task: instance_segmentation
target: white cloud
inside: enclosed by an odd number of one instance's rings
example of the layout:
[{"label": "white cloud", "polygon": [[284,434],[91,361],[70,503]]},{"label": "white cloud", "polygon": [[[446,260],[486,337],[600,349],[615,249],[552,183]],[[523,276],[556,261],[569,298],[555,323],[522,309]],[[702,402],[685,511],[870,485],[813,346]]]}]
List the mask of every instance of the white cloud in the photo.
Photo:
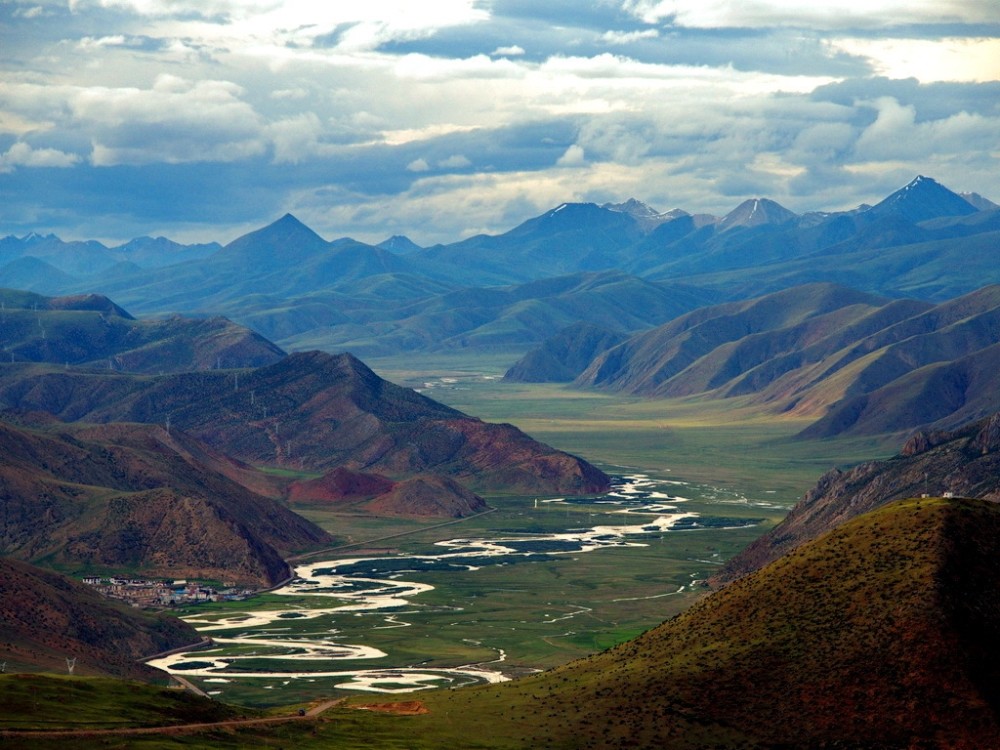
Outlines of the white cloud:
[{"label": "white cloud", "polygon": [[53,15],[52,11],[48,11],[40,6],[33,6],[26,8],[22,8],[20,7],[14,10],[14,17],[24,18],[29,19],[49,16]]},{"label": "white cloud", "polygon": [[19,167],[48,167],[65,168],[70,167],[80,162],[80,157],[75,154],[68,153],[52,148],[44,148],[36,149],[23,142],[16,142],[6,152],[0,155],[0,173],[8,173]]},{"label": "white cloud", "polygon": [[556,164],[561,167],[577,167],[586,164],[586,157],[584,148],[575,143],[567,148],[563,155],[557,160]]},{"label": "white cloud", "polygon": [[327,147],[323,147],[319,141],[323,132],[323,128],[319,119],[313,112],[307,112],[294,117],[282,119],[267,126],[265,130],[272,143],[274,151],[273,162],[281,164],[297,164],[310,157],[321,156],[332,151]]},{"label": "white cloud", "polygon": [[296,88],[282,89],[273,91],[269,94],[270,98],[277,100],[301,100],[306,98],[310,95],[307,89],[299,87],[301,88]]},{"label": "white cloud", "polygon": [[828,0],[822,3],[804,3],[799,0],[623,0],[621,8],[647,23],[656,23],[669,20],[681,26],[696,28],[759,27],[787,26],[824,29],[900,27],[907,24],[982,23],[1000,23],[1000,4],[988,1],[972,2],[965,0],[880,0],[876,3],[865,0]]},{"label": "white cloud", "polygon": [[517,45],[510,46],[502,46],[495,49],[490,56],[515,57],[526,55],[525,49]]},{"label": "white cloud", "polygon": [[947,37],[940,39],[865,39],[853,38],[832,40],[831,46],[853,55],[867,57],[872,61],[877,72],[891,78],[915,78],[925,83],[940,81],[969,81],[980,82],[1000,80],[1000,39],[990,38],[961,38]]},{"label": "white cloud", "polygon": [[994,152],[994,160],[1000,157],[996,133],[1000,132],[1000,116],[989,117],[961,112],[940,119],[918,122],[915,107],[901,104],[893,97],[882,97],[872,102],[861,102],[866,106],[870,106],[878,112],[877,117],[860,135],[854,148],[854,157],[861,162],[884,162],[902,160],[914,161],[925,158]]},{"label": "white cloud", "polygon": [[84,37],[77,43],[77,47],[82,51],[87,52],[92,52],[103,47],[126,46],[126,39],[124,35],[114,35],[97,38],[91,37]]},{"label": "white cloud", "polygon": [[456,154],[438,162],[439,168],[446,169],[462,169],[472,166],[472,162],[466,157],[464,155]]},{"label": "white cloud", "polygon": [[266,148],[261,120],[250,105],[241,100],[242,88],[228,81],[204,80],[195,82],[170,75],[160,75],[150,89],[93,87],[70,89],[66,104],[77,127],[90,133],[93,144],[92,163],[98,166],[110,166],[119,164],[176,163],[199,161],[231,161],[261,154]]},{"label": "white cloud", "polygon": [[406,167],[408,171],[417,173],[429,171],[430,167],[427,161],[423,158],[419,158],[412,161]]},{"label": "white cloud", "polygon": [[660,35],[658,29],[645,29],[647,30],[629,32],[617,31],[608,31],[601,35],[602,41],[614,45],[628,45],[640,40],[658,38]]}]

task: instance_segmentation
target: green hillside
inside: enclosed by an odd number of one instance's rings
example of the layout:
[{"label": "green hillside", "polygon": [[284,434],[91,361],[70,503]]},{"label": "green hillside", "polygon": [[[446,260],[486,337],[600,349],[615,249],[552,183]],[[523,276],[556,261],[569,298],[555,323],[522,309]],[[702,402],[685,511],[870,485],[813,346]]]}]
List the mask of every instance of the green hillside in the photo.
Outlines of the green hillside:
[{"label": "green hillside", "polygon": [[708,597],[683,614],[622,646],[549,672],[509,684],[427,696],[428,715],[407,720],[409,730],[425,739],[471,747],[921,747],[995,747],[1000,741],[1000,658],[994,644],[1000,633],[1000,597],[994,587],[982,584],[1000,575],[1000,506],[982,501],[929,499],[900,501],[852,521],[786,557]]},{"label": "green hillside", "polygon": [[1000,635],[1000,600],[995,587],[982,585],[1000,574],[1000,507],[986,501],[932,499],[899,501],[855,519],[763,569],[707,597],[686,612],[625,644],[545,673],[498,685],[397,696],[358,696],[314,725],[251,731],[252,736],[203,733],[188,738],[185,747],[238,747],[238,742],[286,744],[300,748],[707,748],[807,747],[864,748],[996,747],[1000,741],[1000,658],[994,644]]}]

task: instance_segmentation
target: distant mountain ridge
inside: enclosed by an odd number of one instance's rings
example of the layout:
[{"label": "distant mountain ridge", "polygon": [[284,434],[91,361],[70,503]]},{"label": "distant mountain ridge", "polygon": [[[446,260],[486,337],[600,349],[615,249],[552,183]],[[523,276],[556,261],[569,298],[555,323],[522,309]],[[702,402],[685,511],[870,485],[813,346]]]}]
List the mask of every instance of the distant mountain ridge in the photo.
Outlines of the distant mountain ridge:
[{"label": "distant mountain ridge", "polygon": [[[524,297],[537,281],[589,274],[618,273],[669,292],[683,288],[692,301],[736,300],[822,280],[885,296],[944,300],[1000,281],[1000,270],[990,253],[1000,235],[1000,212],[984,199],[974,199],[975,205],[930,178],[921,176],[875,205],[844,211],[795,213],[764,197],[747,200],[720,219],[676,209],[663,213],[633,199],[618,204],[564,203],[501,234],[476,236],[424,249],[399,239],[400,247],[390,250],[343,238],[328,243],[290,214],[211,253],[159,268],[141,267],[141,259],[107,261],[107,248],[81,243],[55,251],[52,238],[0,242],[0,282],[51,294],[98,292],[111,296],[136,314],[191,313],[223,314],[290,348],[350,349],[363,356],[456,348],[523,353],[572,322],[549,298]],[[524,309],[508,306],[472,309],[460,302],[476,289],[485,301],[495,287],[514,287]],[[620,317],[654,326],[669,320],[626,292],[616,300]],[[578,309],[608,310],[608,301],[592,289],[579,297]],[[685,313],[681,300],[663,315]],[[588,323],[611,328],[607,319],[585,318]],[[35,246],[49,248],[32,258],[27,253]],[[2,242],[19,247],[5,257]]]},{"label": "distant mountain ridge", "polygon": [[0,360],[8,362],[46,362],[65,365],[100,367],[124,371],[157,373],[217,368],[258,366],[275,362],[285,356],[282,350],[258,334],[221,317],[198,320],[176,316],[160,320],[138,320],[105,296],[94,294],[52,298],[26,292],[0,289],[0,342]]},{"label": "distant mountain ridge", "polygon": [[913,300],[892,300],[828,284],[811,284],[747,300],[702,308],[654,329],[637,334],[598,355],[575,380],[576,387],[599,388],[649,397],[708,395],[721,398],[744,397],[775,412],[794,413],[818,418],[801,436],[810,438],[909,431],[924,426],[946,429],[1000,410],[1000,286],[991,286],[939,305]]},{"label": "distant mountain ridge", "polygon": [[598,355],[619,344],[628,337],[623,333],[609,330],[584,322],[580,322],[563,329],[523,357],[505,373],[504,380],[515,382],[569,382],[575,379]]}]

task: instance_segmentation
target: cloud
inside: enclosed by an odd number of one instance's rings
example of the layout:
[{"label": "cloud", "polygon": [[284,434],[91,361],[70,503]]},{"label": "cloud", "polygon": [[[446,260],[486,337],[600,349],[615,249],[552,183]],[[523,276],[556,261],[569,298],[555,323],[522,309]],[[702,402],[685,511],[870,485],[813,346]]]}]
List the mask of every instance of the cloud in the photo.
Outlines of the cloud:
[{"label": "cloud", "polygon": [[1000,22],[1000,6],[990,2],[966,2],[962,0],[881,0],[877,3],[854,0],[829,0],[823,3],[803,3],[798,0],[623,0],[622,9],[646,23],[669,22],[680,26],[696,28],[793,26],[797,27],[826,29],[899,27],[909,24],[947,24],[956,23],[979,24]]},{"label": "cloud", "polygon": [[[443,0],[439,3],[373,0],[361,4],[276,0],[30,0],[0,5],[4,42],[0,55],[0,145],[5,231],[71,229],[75,235],[104,221],[120,230],[192,232],[203,224],[206,240],[299,209],[326,235],[380,239],[390,212],[394,229],[424,242],[447,241],[464,232],[498,231],[566,200],[620,200],[633,195],[660,207],[724,213],[749,192],[770,196],[797,210],[852,206],[923,173],[1000,200],[1000,161],[995,138],[1000,97],[1000,5],[952,0],[809,5],[784,1],[605,0],[582,4],[573,0]],[[30,166],[63,166],[46,172],[43,192]]]},{"label": "cloud", "polygon": [[586,157],[584,148],[576,144],[567,148],[563,155],[557,160],[556,164],[561,167],[575,167],[584,165],[586,162]]},{"label": "cloud", "polygon": [[1000,39],[947,37],[933,40],[921,39],[874,39],[852,38],[833,40],[832,46],[853,55],[858,55],[871,59],[875,71],[890,78],[900,79],[912,77],[922,82],[954,81],[986,82],[1000,79]]},{"label": "cloud", "polygon": [[608,31],[601,35],[602,41],[614,45],[629,45],[640,40],[659,38],[660,34],[657,29],[645,29],[640,31],[632,31],[628,32],[622,31]]},{"label": "cloud", "polygon": [[[230,82],[212,80],[192,81],[169,75],[160,75],[150,89],[93,87],[86,88],[64,87],[58,90],[64,97],[61,103],[66,123],[90,135],[93,145],[91,161],[98,166],[216,160],[229,161],[259,154],[265,149],[260,120],[253,108],[241,100],[242,88]],[[57,92],[45,91],[47,97]]]},{"label": "cloud", "polygon": [[490,54],[491,56],[514,57],[519,57],[525,55],[526,51],[523,47],[516,45],[512,45],[510,46],[502,46],[495,49]]},{"label": "cloud", "polygon": [[16,142],[6,152],[0,155],[0,173],[10,172],[19,167],[44,167],[65,168],[72,167],[80,161],[79,156],[50,148],[32,148],[29,144],[22,142]]},{"label": "cloud", "polygon": [[444,169],[463,169],[472,166],[472,162],[466,157],[463,155],[457,154],[449,157],[438,162],[438,167]]}]

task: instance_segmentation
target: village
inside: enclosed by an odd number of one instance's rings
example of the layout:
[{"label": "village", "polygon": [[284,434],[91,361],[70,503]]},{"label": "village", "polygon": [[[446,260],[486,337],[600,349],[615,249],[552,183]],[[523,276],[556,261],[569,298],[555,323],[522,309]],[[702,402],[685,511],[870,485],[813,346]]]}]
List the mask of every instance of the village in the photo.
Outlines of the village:
[{"label": "village", "polygon": [[136,608],[151,608],[156,609],[210,602],[242,600],[254,593],[254,589],[239,587],[231,583],[224,583],[220,590],[205,583],[183,579],[167,580],[157,580],[91,576],[82,578],[84,583],[93,587],[99,593],[109,598],[125,602]]}]

